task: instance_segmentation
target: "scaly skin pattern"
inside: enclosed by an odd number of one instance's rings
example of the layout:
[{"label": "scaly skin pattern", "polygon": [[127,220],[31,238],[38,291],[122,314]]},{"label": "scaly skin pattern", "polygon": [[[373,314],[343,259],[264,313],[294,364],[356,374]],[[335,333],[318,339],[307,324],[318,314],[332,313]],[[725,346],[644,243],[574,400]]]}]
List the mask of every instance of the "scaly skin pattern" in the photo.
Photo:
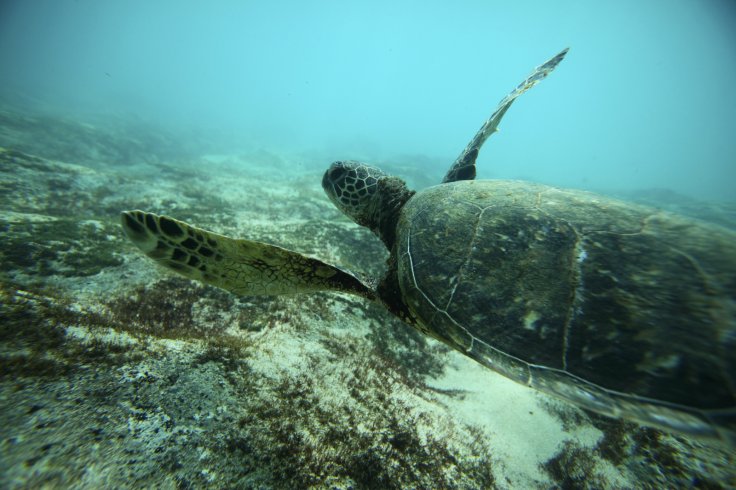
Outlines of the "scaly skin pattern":
[{"label": "scaly skin pattern", "polygon": [[304,293],[325,290],[334,290],[352,293],[371,299],[375,297],[373,291],[352,275],[334,266],[276,246],[260,242],[231,238],[197,228],[175,219],[141,211],[125,211],[121,217],[123,229],[130,240],[148,256],[160,264],[188,278],[200,281],[240,295],[278,295]]}]

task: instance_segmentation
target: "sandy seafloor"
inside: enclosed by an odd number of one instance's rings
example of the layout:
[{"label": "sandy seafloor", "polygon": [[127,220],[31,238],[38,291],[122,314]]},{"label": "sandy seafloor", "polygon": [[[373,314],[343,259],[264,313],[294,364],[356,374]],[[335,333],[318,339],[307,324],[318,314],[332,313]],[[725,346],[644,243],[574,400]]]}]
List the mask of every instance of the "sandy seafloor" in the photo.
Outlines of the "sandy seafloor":
[{"label": "sandy seafloor", "polygon": [[[242,298],[174,276],[146,259],[125,239],[119,225],[119,211],[136,208],[166,214],[217,232],[276,243],[361,272],[378,274],[387,255],[379,241],[336,211],[320,189],[321,171],[311,157],[261,149],[233,154],[191,150],[153,128],[135,128],[127,123],[102,125],[0,112],[0,263],[0,488],[603,488],[727,488],[736,486],[733,454],[722,448],[593,415],[509,381],[410,329],[381,309],[358,298],[337,294]],[[730,226],[736,224],[736,206],[703,204],[664,190],[627,195]],[[420,168],[409,179],[410,184],[420,182]]]}]

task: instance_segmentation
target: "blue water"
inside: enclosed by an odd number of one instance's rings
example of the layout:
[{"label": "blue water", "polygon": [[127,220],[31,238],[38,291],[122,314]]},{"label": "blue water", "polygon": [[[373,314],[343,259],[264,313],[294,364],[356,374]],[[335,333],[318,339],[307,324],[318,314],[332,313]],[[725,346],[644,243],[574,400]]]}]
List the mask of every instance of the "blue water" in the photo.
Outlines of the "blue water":
[{"label": "blue water", "polygon": [[6,96],[41,101],[69,114],[123,114],[216,135],[224,150],[253,146],[321,155],[308,163],[320,168],[336,158],[362,158],[408,166],[422,164],[437,181],[498,102],[537,65],[569,45],[570,55],[552,76],[518,102],[480,156],[479,177],[524,178],[555,185],[599,189],[667,188],[697,197],[719,200],[733,199],[736,176],[736,139],[734,135],[736,60],[736,3],[730,0],[689,1],[665,0],[604,2],[394,1],[349,2],[331,1],[212,2],[131,0],[118,2],[87,0],[4,0],[0,7],[0,83]]}]

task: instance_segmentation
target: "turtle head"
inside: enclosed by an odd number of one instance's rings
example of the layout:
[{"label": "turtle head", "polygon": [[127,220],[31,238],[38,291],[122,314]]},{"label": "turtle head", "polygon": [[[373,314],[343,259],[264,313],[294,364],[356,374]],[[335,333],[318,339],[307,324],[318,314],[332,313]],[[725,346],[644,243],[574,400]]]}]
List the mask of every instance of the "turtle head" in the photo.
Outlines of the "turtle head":
[{"label": "turtle head", "polygon": [[379,190],[378,185],[379,180],[388,176],[380,169],[355,161],[338,161],[333,163],[325,173],[322,181],[322,185],[326,193],[335,206],[342,212],[360,225],[369,226],[377,209],[376,196]]},{"label": "turtle head", "polygon": [[414,192],[409,190],[403,180],[386,174],[378,168],[356,161],[337,161],[332,164],[323,176],[322,185],[329,198],[338,209],[358,224],[368,227],[381,238],[389,249],[393,246],[399,210]]}]

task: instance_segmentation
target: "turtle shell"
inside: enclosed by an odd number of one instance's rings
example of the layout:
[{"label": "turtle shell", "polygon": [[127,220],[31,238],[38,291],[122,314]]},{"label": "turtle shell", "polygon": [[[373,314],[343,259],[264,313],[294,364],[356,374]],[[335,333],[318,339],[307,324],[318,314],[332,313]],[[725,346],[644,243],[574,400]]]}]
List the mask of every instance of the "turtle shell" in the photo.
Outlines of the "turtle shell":
[{"label": "turtle shell", "polygon": [[404,299],[423,331],[508,377],[601,413],[628,418],[657,427],[736,442],[736,233],[721,227],[581,191],[565,190],[520,181],[459,181],[422,190],[409,200],[400,216],[397,238],[398,279]]}]

